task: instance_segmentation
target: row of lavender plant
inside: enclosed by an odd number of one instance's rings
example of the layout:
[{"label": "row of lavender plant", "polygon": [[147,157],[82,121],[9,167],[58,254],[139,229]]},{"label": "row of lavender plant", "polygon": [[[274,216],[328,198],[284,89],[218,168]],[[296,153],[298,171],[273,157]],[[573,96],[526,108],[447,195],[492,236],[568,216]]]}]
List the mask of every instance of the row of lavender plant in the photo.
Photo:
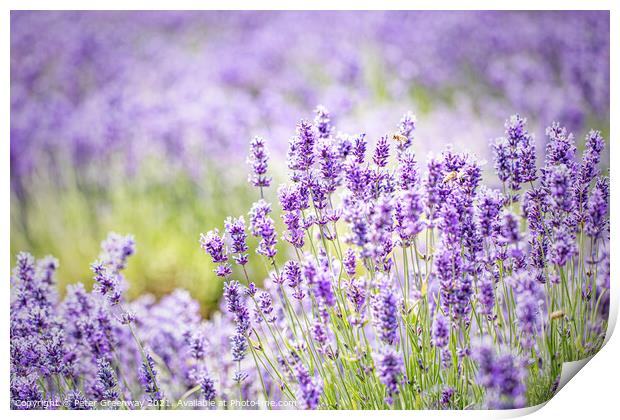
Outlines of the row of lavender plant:
[{"label": "row of lavender plant", "polygon": [[[342,114],[353,108],[373,108],[375,95],[387,96],[397,102],[407,101],[412,90],[429,89],[435,99],[446,91],[475,89],[475,94],[465,95],[469,101],[484,92],[478,106],[489,116],[516,106],[543,120],[559,116],[577,129],[592,115],[607,120],[609,89],[609,13],[596,11],[558,12],[417,12],[83,12],[15,11],[11,15],[11,110],[11,156],[13,188],[28,187],[25,179],[45,165],[62,172],[63,158],[76,165],[89,182],[106,186],[110,176],[92,168],[103,159],[121,167],[123,175],[134,172],[145,158],[162,155],[199,179],[205,167],[204,157],[215,153],[220,160],[238,149],[247,137],[257,130],[280,137],[293,119],[319,101],[328,101]],[[472,74],[481,83],[472,85]]]},{"label": "row of lavender plant", "polygon": [[[202,246],[218,265],[217,275],[225,278],[224,297],[236,324],[230,347],[236,361],[250,353],[261,381],[275,381],[307,408],[469,408],[482,405],[491,408],[513,408],[546,401],[558,386],[562,362],[589,356],[600,347],[606,330],[609,282],[608,221],[609,179],[599,175],[600,154],[605,144],[598,131],[588,132],[582,161],[577,161],[574,137],[556,122],[547,129],[548,140],[543,168],[537,168],[535,144],[523,118],[515,114],[505,123],[505,136],[492,143],[496,171],[502,191],[483,187],[481,164],[473,157],[448,150],[430,159],[425,175],[420,172],[413,148],[416,119],[411,113],[404,116],[395,134],[381,137],[370,157],[364,135],[336,134],[326,110],[319,106],[314,124],[302,119],[289,145],[288,162],[291,182],[277,189],[285,230],[281,237],[290,249],[276,247],[278,238],[270,204],[262,198],[270,185],[264,139],[255,138],[251,145],[252,184],[261,190],[261,199],[249,211],[249,232],[260,240],[256,253],[264,259],[269,276],[262,291],[246,273],[233,278],[229,257],[242,267],[248,261],[244,218],[227,219],[223,237],[216,229],[201,237]],[[277,252],[287,252],[288,261],[280,266],[275,259]],[[272,399],[271,390],[263,387],[264,399]],[[397,165],[388,165],[392,154]]]},{"label": "row of lavender plant", "polygon": [[[19,254],[11,282],[11,404],[13,408],[214,408],[218,407],[389,408],[512,408],[542,402],[551,397],[558,382],[562,362],[594,354],[603,342],[609,305],[609,181],[598,170],[603,141],[598,132],[589,132],[581,161],[577,161],[574,137],[556,123],[547,130],[549,139],[543,168],[537,169],[533,140],[522,118],[515,116],[507,120],[505,136],[492,144],[502,191],[482,187],[480,164],[472,157],[449,150],[431,159],[423,175],[413,151],[416,117],[406,114],[394,134],[382,137],[369,157],[365,136],[336,133],[326,109],[319,107],[314,123],[302,119],[288,149],[289,182],[276,190],[285,230],[278,236],[271,206],[264,198],[273,195],[265,139],[255,138],[251,143],[251,181],[262,197],[250,208],[247,227],[243,217],[226,219],[223,231],[214,230],[201,237],[201,244],[217,265],[216,274],[225,279],[222,312],[202,321],[197,303],[181,289],[158,301],[148,295],[129,303],[123,296],[128,283],[122,273],[135,249],[133,237],[112,234],[102,244],[102,254],[92,266],[95,287],[89,292],[79,283],[69,288],[61,302],[53,285],[58,262],[49,256],[36,262],[28,253]],[[245,269],[250,257],[247,234],[258,237],[257,257],[264,260],[267,279]]]}]

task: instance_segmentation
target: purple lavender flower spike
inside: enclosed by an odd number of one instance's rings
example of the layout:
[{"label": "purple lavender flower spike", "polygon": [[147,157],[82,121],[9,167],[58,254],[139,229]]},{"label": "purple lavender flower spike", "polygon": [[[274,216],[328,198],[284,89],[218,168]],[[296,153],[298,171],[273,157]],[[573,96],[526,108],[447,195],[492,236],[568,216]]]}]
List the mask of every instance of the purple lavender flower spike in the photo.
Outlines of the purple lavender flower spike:
[{"label": "purple lavender flower spike", "polygon": [[329,139],[323,139],[318,143],[317,150],[317,154],[322,182],[323,183],[327,194],[335,192],[341,181],[342,165],[339,152],[336,145]]},{"label": "purple lavender flower spike", "polygon": [[105,240],[101,244],[101,249],[102,251],[99,258],[103,264],[115,271],[120,271],[126,267],[128,257],[136,253],[135,241],[132,235],[123,236],[113,232],[111,232]]},{"label": "purple lavender flower spike", "polygon": [[487,341],[485,341],[474,349],[473,357],[478,365],[477,382],[486,389],[486,395],[485,404],[488,409],[508,409],[525,407],[526,402],[526,389],[525,384],[526,372],[525,365],[515,356],[509,352],[498,353],[494,345]]},{"label": "purple lavender flower spike", "polygon": [[245,357],[248,348],[248,344],[246,338],[242,334],[236,333],[230,337],[232,355],[232,359],[234,362],[238,362],[242,361]]},{"label": "purple lavender flower spike", "polygon": [[209,376],[205,375],[200,382],[202,394],[205,400],[210,401],[215,401],[216,395],[215,381]]},{"label": "purple lavender flower spike", "polygon": [[248,248],[246,241],[247,236],[245,222],[243,215],[238,218],[227,218],[225,222],[225,230],[231,241],[230,253],[235,254],[233,258],[237,264],[244,266],[248,261],[248,256],[247,252]]},{"label": "purple lavender flower spike", "polygon": [[302,404],[302,407],[306,409],[316,409],[319,407],[321,392],[322,394],[322,385],[316,379],[311,377],[307,369],[299,362],[295,367],[295,375],[299,385],[299,393],[298,398]]},{"label": "purple lavender flower spike", "polygon": [[547,144],[545,163],[547,167],[563,164],[572,169],[573,164],[576,151],[576,147],[574,143],[574,137],[572,133],[568,133],[567,129],[560,126],[559,122],[554,122],[551,126],[546,128],[546,134],[550,140]]},{"label": "purple lavender flower spike", "polygon": [[201,234],[200,239],[201,246],[207,254],[211,256],[213,263],[218,264],[217,268],[214,270],[219,277],[228,277],[232,272],[230,265],[228,262],[228,254],[223,236],[219,236],[219,229],[213,229],[206,234]]},{"label": "purple lavender flower spike", "polygon": [[118,382],[116,374],[108,361],[104,359],[99,359],[98,364],[97,373],[100,390],[101,400],[117,400],[120,395],[118,389]]},{"label": "purple lavender flower spike", "polygon": [[495,304],[495,279],[493,275],[485,271],[480,279],[479,284],[478,302],[480,303],[481,307],[481,313],[486,314],[488,318],[492,317],[493,311]]},{"label": "purple lavender flower spike", "polygon": [[386,167],[389,156],[389,150],[388,135],[381,137],[378,141],[376,145],[375,150],[373,157],[373,161],[377,167],[381,168]]},{"label": "purple lavender flower spike", "polygon": [[314,124],[318,132],[318,137],[321,139],[329,138],[333,129],[331,124],[330,113],[324,106],[320,105],[315,109],[315,115],[316,113]]},{"label": "purple lavender flower spike", "polygon": [[575,198],[575,206],[579,213],[577,216],[580,222],[585,222],[588,196],[588,189],[591,183],[599,174],[599,170],[598,166],[601,159],[601,153],[605,144],[600,132],[591,130],[586,137],[585,142],[585,148],[583,154],[582,160],[578,168],[575,185],[573,186]]},{"label": "purple lavender flower spike", "polygon": [[257,136],[252,139],[250,146],[250,153],[248,159],[248,163],[252,166],[252,171],[248,179],[253,186],[261,188],[261,194],[263,188],[269,187],[271,183],[271,177],[267,176],[269,154],[266,146],[265,141],[262,137]]},{"label": "purple lavender flower spike", "polygon": [[393,344],[397,341],[398,333],[398,299],[392,286],[388,283],[387,278],[379,283],[379,292],[372,297],[370,306],[373,318],[373,324],[381,341],[387,344]]},{"label": "purple lavender flower spike", "polygon": [[565,226],[562,226],[556,230],[554,241],[551,247],[551,261],[561,267],[567,264],[568,261],[578,253],[577,247],[574,236]]},{"label": "purple lavender flower spike", "polygon": [[289,287],[294,289],[298,287],[301,283],[302,277],[301,279],[302,274],[300,264],[293,260],[288,260],[285,264],[283,268],[284,277]]},{"label": "purple lavender flower spike", "polygon": [[414,151],[406,150],[399,156],[398,165],[398,177],[400,186],[402,190],[407,190],[418,185],[420,178],[418,171],[418,166]]},{"label": "purple lavender flower spike", "polygon": [[146,352],[144,357],[145,359],[139,369],[139,379],[142,386],[149,399],[152,401],[162,401],[163,395],[159,387],[158,378],[158,373],[156,369],[154,360],[150,354]]},{"label": "purple lavender flower spike", "polygon": [[360,165],[364,163],[365,159],[366,150],[367,146],[364,132],[355,138],[353,148],[354,162]]},{"label": "purple lavender flower spike", "polygon": [[400,392],[398,388],[400,384],[403,371],[403,364],[401,356],[396,353],[395,351],[390,348],[385,348],[379,357],[378,364],[378,372],[379,378],[382,384],[386,386],[387,394],[386,401],[389,405],[393,402],[392,397]]},{"label": "purple lavender flower spike", "polygon": [[439,310],[435,316],[432,326],[432,341],[433,345],[440,348],[444,348],[448,345],[450,332],[450,326],[449,322],[445,316]]},{"label": "purple lavender flower spike", "polygon": [[223,296],[225,300],[227,310],[234,315],[235,319],[237,332],[244,335],[250,327],[249,313],[243,295],[240,284],[236,281],[224,282],[224,291]]},{"label": "purple lavender flower spike", "polygon": [[274,323],[277,319],[276,313],[274,309],[273,302],[270,294],[265,291],[260,291],[257,296],[257,302],[260,310],[266,321],[270,323]]},{"label": "purple lavender flower spike", "polygon": [[315,320],[311,327],[311,334],[312,338],[319,346],[318,350],[322,353],[326,353],[327,350],[326,347],[328,339],[327,333],[324,324],[319,320]]},{"label": "purple lavender flower spike", "polygon": [[398,149],[401,153],[406,150],[410,147],[413,141],[413,132],[415,131],[416,127],[417,120],[415,115],[409,110],[401,119],[398,126],[398,134],[406,139],[404,141],[400,141],[398,145]]},{"label": "purple lavender flower spike", "polygon": [[354,249],[348,248],[343,258],[343,264],[346,272],[349,277],[354,277],[356,273],[357,269],[357,260],[356,255]]},{"label": "purple lavender flower spike", "polygon": [[297,126],[297,135],[295,139],[297,153],[294,157],[296,161],[296,168],[300,171],[306,171],[310,169],[315,160],[315,150],[316,136],[312,125],[309,121],[301,120]]},{"label": "purple lavender flower spike", "polygon": [[595,239],[600,239],[606,230],[607,222],[608,222],[607,218],[609,194],[609,178],[599,178],[589,198],[587,205],[587,211],[585,221],[585,233]]},{"label": "purple lavender flower spike", "polygon": [[272,207],[262,199],[254,203],[250,211],[250,230],[254,236],[260,238],[259,245],[256,250],[257,253],[263,255],[268,258],[274,258],[277,252],[276,247],[277,242],[276,235],[275,225],[272,218],[269,215]]},{"label": "purple lavender flower spike", "polygon": [[321,304],[330,307],[334,306],[336,302],[334,294],[332,288],[332,277],[329,272],[322,270],[317,273],[315,280],[316,282],[315,293]]}]

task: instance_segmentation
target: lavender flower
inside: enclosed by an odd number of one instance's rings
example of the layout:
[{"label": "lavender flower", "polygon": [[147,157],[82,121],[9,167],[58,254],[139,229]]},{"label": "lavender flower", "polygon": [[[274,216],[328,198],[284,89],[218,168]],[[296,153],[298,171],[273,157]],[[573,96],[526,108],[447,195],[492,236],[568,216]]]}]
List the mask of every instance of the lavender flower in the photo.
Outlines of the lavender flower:
[{"label": "lavender flower", "polygon": [[214,401],[216,397],[215,383],[213,379],[207,375],[205,375],[200,383],[203,397],[208,401]]},{"label": "lavender flower", "polygon": [[405,151],[399,156],[398,169],[398,177],[401,189],[406,190],[412,188],[418,184],[420,180],[415,155],[412,151]]},{"label": "lavender flower", "polygon": [[342,165],[340,159],[340,154],[335,144],[329,139],[322,139],[317,146],[317,153],[322,181],[323,185],[324,183],[326,193],[329,194],[335,192],[337,187],[340,183],[340,177],[342,170]]},{"label": "lavender flower", "polygon": [[519,190],[522,184],[528,182],[532,182],[537,179],[536,159],[533,138],[528,132],[525,126],[527,121],[517,114],[510,117],[505,123],[505,133],[506,137],[498,139],[492,146],[494,154],[494,160],[496,172],[500,180],[505,183],[508,182],[510,188],[515,191]]},{"label": "lavender flower", "polygon": [[314,124],[317,129],[319,135],[317,136],[321,139],[329,138],[331,134],[333,128],[331,125],[330,115],[328,110],[324,106],[320,105],[315,109],[315,115],[316,113]]},{"label": "lavender flower", "polygon": [[219,229],[209,231],[206,235],[201,234],[200,241],[202,247],[207,254],[211,256],[213,263],[218,264],[217,268],[214,271],[219,277],[228,277],[232,272],[230,265],[228,262],[228,253],[225,244],[224,238],[219,235]]},{"label": "lavender flower", "polygon": [[236,326],[236,331],[242,335],[246,333],[250,327],[249,313],[243,297],[240,284],[236,281],[224,282],[224,293],[223,295],[226,302],[227,311],[234,315]]},{"label": "lavender flower", "polygon": [[308,171],[313,165],[315,158],[315,154],[314,150],[316,139],[312,124],[305,120],[301,120],[297,126],[296,135],[289,143],[288,162],[289,168],[302,173]]},{"label": "lavender flower", "polygon": [[280,203],[284,212],[282,215],[282,219],[287,227],[287,232],[283,234],[283,238],[297,248],[302,248],[304,244],[304,233],[302,221],[302,215],[301,211],[302,205],[302,199],[300,189],[296,186],[290,186],[284,185],[279,188],[278,192]]},{"label": "lavender flower", "polygon": [[403,364],[401,357],[396,352],[390,348],[386,348],[380,356],[378,362],[378,373],[380,381],[386,388],[388,396],[386,398],[386,402],[390,405],[392,402],[392,395],[400,393],[398,388],[401,380]]},{"label": "lavender flower", "polygon": [[569,260],[577,254],[577,248],[574,236],[566,227],[562,226],[555,233],[555,237],[551,247],[551,261],[559,266],[565,266]]},{"label": "lavender flower", "polygon": [[241,217],[235,219],[230,217],[225,220],[225,229],[226,233],[230,238],[232,243],[231,244],[230,253],[235,254],[233,257],[236,263],[243,266],[247,264],[248,260],[247,252],[248,248],[246,241],[247,236],[245,228],[245,221],[242,215]]},{"label": "lavender flower", "polygon": [[408,246],[411,240],[424,229],[424,223],[422,219],[424,208],[422,195],[417,189],[403,192],[399,200],[396,205],[395,214],[396,224],[396,228],[400,237],[403,242],[403,246]]},{"label": "lavender flower", "polygon": [[332,276],[327,272],[322,269],[317,275],[315,279],[316,282],[315,293],[320,302],[324,305],[330,307],[334,306],[336,302],[334,294],[332,288]]},{"label": "lavender flower", "polygon": [[454,396],[454,389],[451,387],[447,386],[442,389],[441,394],[440,403],[442,407],[447,407],[449,406],[453,396]]},{"label": "lavender flower", "polygon": [[416,116],[409,110],[401,119],[398,126],[398,134],[406,139],[399,143],[399,151],[403,151],[408,149],[411,145],[413,141],[413,133],[416,128]]},{"label": "lavender flower", "polygon": [[285,263],[283,270],[285,280],[286,279],[288,286],[294,289],[298,287],[301,283],[301,274],[302,276],[300,264],[293,260],[290,260]]},{"label": "lavender flower", "polygon": [[98,362],[98,370],[97,374],[100,388],[101,398],[103,400],[117,400],[120,395],[118,389],[118,383],[116,375],[112,367],[108,361],[104,359],[100,359]]},{"label": "lavender flower", "polygon": [[[264,316],[267,322],[272,323],[276,321],[277,319],[274,308],[272,299],[270,294],[266,291],[262,291],[257,294],[258,309],[260,310],[261,316]],[[257,317],[257,319],[262,319],[261,317]]]},{"label": "lavender flower", "polygon": [[254,203],[250,211],[250,229],[253,235],[260,238],[259,246],[257,247],[256,252],[268,258],[274,258],[277,252],[275,246],[277,242],[275,226],[273,220],[269,215],[271,211],[270,205],[263,200],[257,201],[259,202]]},{"label": "lavender flower", "polygon": [[363,164],[365,159],[366,149],[367,145],[365,139],[365,134],[362,133],[355,138],[353,148],[353,154],[355,158],[353,162],[359,165]]},{"label": "lavender flower", "polygon": [[398,317],[397,312],[398,304],[398,300],[393,289],[386,279],[379,284],[379,291],[377,295],[372,296],[371,305],[371,310],[373,318],[373,324],[381,341],[387,344],[392,344],[397,341],[398,333]]},{"label": "lavender flower", "polygon": [[120,301],[122,294],[122,285],[120,276],[115,272],[105,266],[102,262],[98,261],[91,265],[91,270],[93,271],[94,275],[93,279],[97,287],[98,292],[103,296],[107,298],[112,305],[117,305]]},{"label": "lavender flower", "polygon": [[150,354],[146,352],[141,366],[139,370],[139,379],[145,392],[151,401],[160,401],[163,399],[163,395],[160,390],[157,377],[158,373],[155,367],[155,363]]},{"label": "lavender flower", "polygon": [[101,244],[101,249],[102,251],[99,257],[103,264],[110,267],[114,271],[120,271],[126,267],[128,257],[136,253],[135,241],[132,235],[127,235],[125,236],[112,232],[108,236]]},{"label": "lavender flower", "polygon": [[326,353],[326,347],[328,339],[326,330],[323,323],[319,320],[315,320],[312,325],[310,332],[313,340],[317,343],[319,348],[318,350],[322,353]]},{"label": "lavender flower", "polygon": [[269,187],[271,183],[271,177],[266,175],[268,167],[269,154],[265,144],[265,140],[262,138],[257,136],[252,139],[250,146],[250,154],[248,158],[248,162],[252,168],[252,172],[249,177],[249,181],[254,187],[258,187],[260,188]]},{"label": "lavender flower", "polygon": [[593,190],[587,204],[587,211],[585,221],[585,233],[597,240],[604,233],[607,222],[606,218],[608,207],[608,199],[609,183],[608,178],[599,178],[594,189]]},{"label": "lavender flower", "polygon": [[448,320],[445,317],[439,310],[434,319],[432,326],[432,341],[433,345],[440,348],[444,348],[448,345],[450,332],[450,328]]},{"label": "lavender flower", "polygon": [[343,264],[346,272],[349,277],[354,277],[357,271],[356,267],[357,263],[357,259],[354,251],[350,248],[348,248],[343,258]]},{"label": "lavender flower", "polygon": [[486,406],[490,409],[503,409],[520,408],[526,405],[526,396],[525,379],[526,373],[524,365],[517,357],[509,353],[498,354],[493,346],[490,343],[486,342],[476,348],[473,356],[478,364],[477,382],[486,389]]},{"label": "lavender flower", "polygon": [[566,127],[561,127],[558,122],[554,122],[551,126],[546,128],[546,134],[550,140],[547,145],[545,162],[547,167],[555,165],[566,165],[570,167],[574,162],[574,158],[576,151],[576,147],[574,143],[574,137],[572,133],[568,133]]},{"label": "lavender flower", "polygon": [[481,313],[487,315],[487,317],[491,317],[493,313],[493,309],[495,305],[495,277],[487,272],[485,272],[482,276],[479,283],[479,287],[478,300],[481,306]]},{"label": "lavender flower", "polygon": [[299,394],[298,398],[305,409],[314,409],[318,408],[322,391],[322,385],[315,379],[311,377],[307,369],[300,363],[295,366],[295,372],[296,378],[299,384]]},{"label": "lavender flower", "polygon": [[552,208],[558,211],[569,212],[572,210],[573,202],[572,187],[571,189],[572,179],[572,173],[568,166],[564,164],[557,164],[548,169],[546,173],[545,184],[549,190]]},{"label": "lavender flower", "polygon": [[242,334],[236,333],[230,337],[231,348],[232,356],[232,360],[235,362],[239,362],[243,360],[247,352],[248,346],[247,340]]},{"label": "lavender flower", "polygon": [[585,147],[581,163],[579,166],[574,187],[575,193],[576,207],[579,211],[580,221],[583,221],[587,203],[587,198],[588,188],[592,180],[598,176],[599,172],[598,166],[601,158],[601,153],[605,144],[600,132],[591,130],[586,137],[585,142]]},{"label": "lavender flower", "polygon": [[387,161],[389,157],[389,149],[388,136],[383,136],[378,140],[373,157],[373,161],[377,167],[382,168],[387,165]]}]

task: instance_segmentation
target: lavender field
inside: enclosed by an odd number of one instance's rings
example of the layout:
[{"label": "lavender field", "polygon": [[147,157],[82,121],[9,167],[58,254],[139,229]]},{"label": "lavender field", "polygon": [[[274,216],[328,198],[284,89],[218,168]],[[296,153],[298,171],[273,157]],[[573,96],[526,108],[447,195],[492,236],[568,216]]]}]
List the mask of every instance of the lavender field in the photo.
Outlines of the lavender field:
[{"label": "lavender field", "polygon": [[609,309],[609,12],[404,12],[11,12],[11,293],[11,409],[510,409],[542,404],[556,393],[563,363],[595,355],[605,339]]}]

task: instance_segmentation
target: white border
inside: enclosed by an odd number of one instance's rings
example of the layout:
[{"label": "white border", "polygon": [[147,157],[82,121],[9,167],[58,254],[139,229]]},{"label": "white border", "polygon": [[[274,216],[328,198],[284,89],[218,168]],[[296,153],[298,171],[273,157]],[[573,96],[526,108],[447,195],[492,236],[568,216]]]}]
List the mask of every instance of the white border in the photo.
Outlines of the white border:
[{"label": "white border", "polygon": [[[542,10],[611,10],[611,84],[610,133],[615,133],[619,96],[616,74],[619,70],[616,40],[620,39],[616,2],[600,0],[582,1],[569,0],[559,1],[529,0],[499,2],[478,0],[465,2],[441,0],[423,3],[386,0],[373,2],[363,0],[351,1],[318,0],[294,3],[274,0],[264,0],[259,3],[250,1],[230,0],[223,2],[182,0],[167,2],[157,0],[149,1],[112,0],[95,2],[86,6],[83,1],[71,0],[54,1],[11,0],[3,2],[4,9],[0,18],[1,56],[0,78],[4,87],[1,106],[2,160],[0,166],[0,187],[3,199],[0,209],[3,238],[0,242],[0,271],[3,275],[2,292],[5,309],[1,315],[0,324],[4,326],[6,340],[0,351],[0,361],[2,368],[0,379],[4,385],[0,400],[0,411],[9,412],[9,346],[8,337],[9,315],[10,229],[10,172],[9,168],[10,126],[10,22],[9,11],[22,9],[55,10],[87,9],[94,10],[135,10],[146,9],[169,10],[177,9],[186,10],[211,9],[241,10],[245,9],[268,10],[285,8],[303,10],[351,10],[355,9],[372,10],[407,9],[432,10],[482,10],[486,9],[509,10],[521,9]],[[553,398],[544,409],[536,412],[530,418],[585,418],[610,417],[609,413],[616,409],[619,367],[620,341],[616,336],[612,336],[608,343],[579,374],[578,381],[572,381]],[[438,412],[431,411],[371,412],[371,416],[428,418],[439,416],[443,418],[497,418],[524,415],[537,409],[528,409],[509,412],[468,411]],[[136,418],[149,418],[165,416],[175,412],[131,412],[119,411],[118,415]],[[244,411],[243,416],[277,418],[291,415],[290,411],[254,412]],[[336,412],[313,412],[295,411],[294,416],[301,417],[326,418],[350,413]],[[612,302],[611,315],[614,324],[617,317],[619,293],[620,289],[614,279],[612,289]],[[35,416],[57,416],[76,417],[78,412],[39,412]],[[618,208],[616,182],[611,182],[611,211]],[[618,231],[612,224],[611,246],[614,251],[618,249]],[[607,139],[610,149],[610,159],[613,163],[618,155],[611,139]],[[181,415],[190,417],[205,416],[205,412],[184,410]],[[29,415],[12,410],[10,418],[25,418]],[[95,417],[107,418],[110,412],[101,411],[90,414]],[[217,416],[228,417],[239,412],[217,412]],[[611,166],[611,178],[615,181],[618,168]],[[353,416],[367,416],[366,412],[356,411]],[[614,272],[615,261],[612,261],[612,272]]]}]

